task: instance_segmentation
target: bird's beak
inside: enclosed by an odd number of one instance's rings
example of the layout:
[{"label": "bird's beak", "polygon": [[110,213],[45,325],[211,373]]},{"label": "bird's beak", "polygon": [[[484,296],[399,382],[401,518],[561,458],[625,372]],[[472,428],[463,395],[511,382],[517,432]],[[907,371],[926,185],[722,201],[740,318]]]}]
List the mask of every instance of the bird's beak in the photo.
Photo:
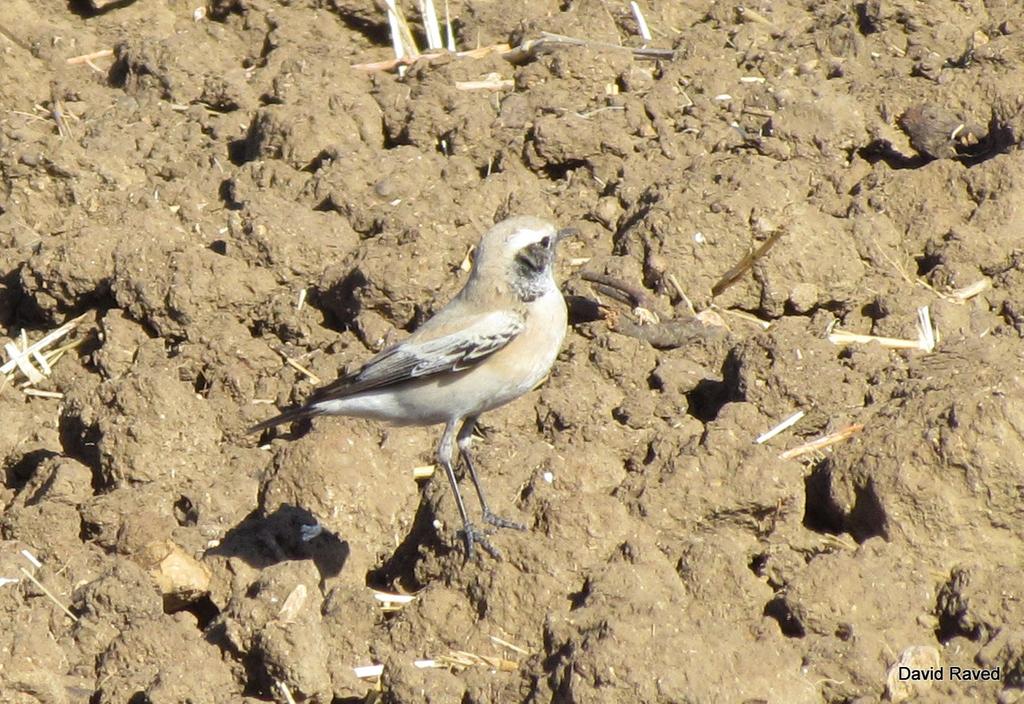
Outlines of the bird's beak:
[{"label": "bird's beak", "polygon": [[567,227],[561,229],[557,231],[556,236],[556,242],[560,242],[570,237],[575,237],[580,235],[580,231],[576,228],[572,227]]}]

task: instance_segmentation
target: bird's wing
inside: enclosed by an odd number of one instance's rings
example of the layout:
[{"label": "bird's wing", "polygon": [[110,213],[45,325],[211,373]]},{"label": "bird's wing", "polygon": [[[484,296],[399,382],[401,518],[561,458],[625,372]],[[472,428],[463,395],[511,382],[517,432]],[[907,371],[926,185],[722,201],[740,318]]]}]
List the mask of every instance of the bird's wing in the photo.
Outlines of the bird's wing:
[{"label": "bird's wing", "polygon": [[[450,332],[445,333],[440,327],[433,335],[415,335],[375,355],[358,370],[314,391],[305,405],[315,404],[320,401],[345,397],[365,391],[445,372],[462,370],[470,367],[503,348],[524,329],[523,317],[513,312],[492,312],[467,318],[457,329],[449,324]],[[434,332],[422,329],[423,333]]]}]

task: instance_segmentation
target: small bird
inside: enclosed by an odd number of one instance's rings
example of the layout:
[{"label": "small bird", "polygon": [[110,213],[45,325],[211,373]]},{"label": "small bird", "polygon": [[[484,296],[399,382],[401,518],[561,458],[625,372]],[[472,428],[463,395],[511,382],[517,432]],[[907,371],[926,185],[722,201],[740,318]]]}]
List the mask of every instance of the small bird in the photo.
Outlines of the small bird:
[{"label": "small bird", "polygon": [[357,370],[315,390],[304,403],[251,427],[250,434],[288,422],[323,415],[341,415],[386,421],[396,425],[445,425],[435,455],[450,484],[463,525],[461,533],[468,561],[477,542],[496,558],[501,555],[469,518],[453,468],[454,446],[457,446],[480,501],[483,520],[491,525],[526,530],[524,526],[498,516],[489,509],[469,450],[473,432],[480,414],[508,403],[530,391],[547,376],[565,339],[568,309],[553,276],[558,242],[577,231],[571,228],[560,229],[538,217],[518,216],[499,222],[483,235],[476,249],[473,270],[461,291],[445,306],[407,338],[373,356]]}]

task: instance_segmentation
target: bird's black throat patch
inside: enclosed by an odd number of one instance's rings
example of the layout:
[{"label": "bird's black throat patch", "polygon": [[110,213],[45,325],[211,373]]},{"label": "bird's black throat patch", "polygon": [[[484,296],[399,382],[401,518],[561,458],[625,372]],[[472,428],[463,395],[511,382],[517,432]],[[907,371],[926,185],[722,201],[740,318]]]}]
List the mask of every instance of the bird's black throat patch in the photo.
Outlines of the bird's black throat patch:
[{"label": "bird's black throat patch", "polygon": [[539,243],[534,243],[522,248],[516,255],[516,262],[519,266],[523,274],[541,274],[546,268],[548,264],[550,256],[549,250]]},{"label": "bird's black throat patch", "polygon": [[514,266],[513,287],[517,295],[525,302],[531,302],[544,294],[547,288],[546,283],[551,256],[551,250],[540,243],[534,243],[523,248],[515,255]]}]

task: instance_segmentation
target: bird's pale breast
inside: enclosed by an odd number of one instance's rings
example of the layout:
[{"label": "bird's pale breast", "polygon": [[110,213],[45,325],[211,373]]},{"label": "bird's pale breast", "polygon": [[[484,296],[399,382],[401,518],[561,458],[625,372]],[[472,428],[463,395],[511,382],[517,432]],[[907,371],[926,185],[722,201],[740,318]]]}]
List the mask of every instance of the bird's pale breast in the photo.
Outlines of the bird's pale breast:
[{"label": "bird's pale breast", "polygon": [[567,311],[561,294],[556,288],[547,294],[532,302],[526,311],[526,328],[506,346],[470,368],[440,374],[320,404],[324,412],[365,417],[403,425],[430,425],[485,412],[501,406],[528,392],[548,375],[566,335]]}]

